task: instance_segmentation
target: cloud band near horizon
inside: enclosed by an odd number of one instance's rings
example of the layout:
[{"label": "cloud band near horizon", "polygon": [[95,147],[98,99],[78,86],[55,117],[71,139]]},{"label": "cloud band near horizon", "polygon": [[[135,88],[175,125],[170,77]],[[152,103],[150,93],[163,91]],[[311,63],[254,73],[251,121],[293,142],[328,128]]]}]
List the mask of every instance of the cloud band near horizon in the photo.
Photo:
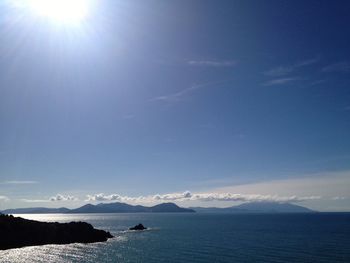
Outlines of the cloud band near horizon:
[{"label": "cloud band near horizon", "polygon": [[190,191],[186,191],[182,193],[160,194],[146,196],[132,197],[126,196],[122,196],[118,194],[114,194],[106,195],[102,193],[91,195],[87,195],[86,202],[98,202],[115,201],[137,203],[143,203],[166,202],[201,201],[207,202],[212,201],[225,201],[248,202],[255,202],[259,201],[272,202],[300,202],[308,200],[313,200],[320,199],[320,196],[285,196],[271,195],[249,194],[218,193],[191,193]]}]

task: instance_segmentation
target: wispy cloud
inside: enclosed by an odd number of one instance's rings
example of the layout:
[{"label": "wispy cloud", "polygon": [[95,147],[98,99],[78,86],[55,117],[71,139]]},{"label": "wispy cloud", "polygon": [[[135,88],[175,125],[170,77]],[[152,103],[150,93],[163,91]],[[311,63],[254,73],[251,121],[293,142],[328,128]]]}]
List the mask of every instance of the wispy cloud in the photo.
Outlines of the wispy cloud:
[{"label": "wispy cloud", "polygon": [[320,80],[316,80],[311,83],[310,82],[310,86],[313,86],[321,84],[326,82],[327,81],[322,79]]},{"label": "wispy cloud", "polygon": [[271,80],[268,81],[262,84],[264,86],[269,86],[280,85],[287,84],[291,82],[293,82],[300,79],[301,78],[294,77],[290,77],[292,78],[279,78]]},{"label": "wispy cloud", "polygon": [[8,181],[0,182],[0,184],[13,185],[28,184],[36,184],[39,182],[35,181],[19,181],[16,180],[12,181]]},{"label": "wispy cloud", "polygon": [[280,195],[293,196],[321,196],[325,199],[330,199],[336,196],[349,196],[350,174],[350,170],[348,171],[332,172],[304,175],[302,177],[298,177],[286,179],[279,179],[268,181],[259,182],[241,185],[235,185],[227,186],[215,189],[212,191],[215,192],[222,193],[233,192],[245,194],[253,194],[257,193],[263,195]]},{"label": "wispy cloud", "polygon": [[279,67],[271,69],[265,72],[264,71],[264,75],[268,76],[272,76],[274,77],[286,75],[292,72],[293,72],[294,68],[293,67],[289,67],[279,66]]},{"label": "wispy cloud", "polygon": [[0,195],[0,202],[9,201],[10,199],[6,196],[4,196]]},{"label": "wispy cloud", "polygon": [[306,66],[317,63],[318,61],[319,63],[320,58],[318,57],[314,57],[316,58],[308,59],[304,60],[297,63],[293,65],[296,67],[299,67]]},{"label": "wispy cloud", "polygon": [[188,95],[198,90],[209,87],[215,87],[228,81],[229,80],[226,80],[222,81],[210,82],[201,84],[193,85],[190,87],[184,89],[177,92],[165,95],[152,98],[150,101],[162,101],[171,102],[178,101],[182,99]]},{"label": "wispy cloud", "polygon": [[350,72],[350,62],[346,61],[342,61],[344,62],[340,62],[332,64],[331,64],[323,68],[322,67],[322,72]]},{"label": "wispy cloud", "polygon": [[237,63],[237,61],[233,60],[191,60],[186,62],[188,63],[186,64],[193,66],[201,66],[218,67],[228,67],[235,66]]},{"label": "wispy cloud", "polygon": [[317,56],[316,58],[308,59],[298,62],[288,66],[279,66],[271,69],[267,71],[263,72],[264,75],[274,77],[285,76],[293,72],[298,68],[310,65],[318,62],[319,60],[319,58]]},{"label": "wispy cloud", "polygon": [[50,200],[46,199],[20,199],[20,201],[28,203],[41,203],[50,202]]},{"label": "wispy cloud", "polygon": [[114,194],[106,195],[102,193],[93,195],[88,195],[86,201],[97,201],[101,202],[108,201],[115,201],[135,203],[146,203],[163,202],[167,202],[172,201],[172,202],[195,201],[203,201],[207,202],[214,201],[232,201],[245,202],[260,201],[283,202],[299,202],[307,200],[311,200],[320,199],[320,196],[305,196],[299,197],[294,195],[292,196],[265,195],[253,194],[224,193],[193,193],[186,191],[182,193],[157,194],[153,195],[145,196],[134,197],[122,196],[118,194]]},{"label": "wispy cloud", "polygon": [[348,198],[349,197],[341,196],[337,196],[330,198],[333,200],[347,200]]},{"label": "wispy cloud", "polygon": [[153,101],[177,101],[181,99],[184,96],[200,88],[197,86],[191,86],[191,87],[184,89],[178,92],[169,94],[156,97],[150,100]]}]

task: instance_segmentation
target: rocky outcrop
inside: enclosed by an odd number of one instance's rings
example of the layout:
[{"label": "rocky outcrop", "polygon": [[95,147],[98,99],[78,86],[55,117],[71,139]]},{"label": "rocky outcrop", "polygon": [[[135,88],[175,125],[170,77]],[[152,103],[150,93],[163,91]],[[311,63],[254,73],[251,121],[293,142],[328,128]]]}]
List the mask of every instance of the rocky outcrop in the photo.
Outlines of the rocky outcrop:
[{"label": "rocky outcrop", "polygon": [[50,244],[88,243],[108,241],[108,239],[113,237],[110,233],[103,230],[94,229],[92,225],[84,222],[57,223],[57,222],[50,223],[28,220],[18,217],[14,217],[10,215],[0,215],[0,250],[28,246]]},{"label": "rocky outcrop", "polygon": [[133,227],[129,228],[129,230],[144,230],[148,229],[141,224],[139,224]]}]

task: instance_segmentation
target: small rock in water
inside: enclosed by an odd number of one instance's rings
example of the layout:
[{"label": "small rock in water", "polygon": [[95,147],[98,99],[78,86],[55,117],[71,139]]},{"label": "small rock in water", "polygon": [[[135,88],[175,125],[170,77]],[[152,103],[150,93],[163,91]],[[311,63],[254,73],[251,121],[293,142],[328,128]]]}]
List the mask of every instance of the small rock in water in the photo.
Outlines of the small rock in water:
[{"label": "small rock in water", "polygon": [[141,224],[139,224],[133,227],[129,228],[129,230],[143,230],[148,229]]}]

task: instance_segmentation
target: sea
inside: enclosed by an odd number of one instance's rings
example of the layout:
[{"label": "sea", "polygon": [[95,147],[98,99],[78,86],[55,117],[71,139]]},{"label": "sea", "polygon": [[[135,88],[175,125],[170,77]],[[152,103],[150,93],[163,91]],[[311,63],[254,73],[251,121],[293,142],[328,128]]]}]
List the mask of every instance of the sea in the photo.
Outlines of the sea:
[{"label": "sea", "polygon": [[[350,213],[321,213],[299,214],[211,214],[189,213],[134,213],[132,214],[45,214],[17,215],[25,218],[43,221],[54,221],[59,222],[82,221],[89,222],[96,228],[109,231],[116,237],[105,242],[89,244],[47,245],[27,247],[0,251],[0,262],[22,263],[35,262],[47,263],[52,262],[153,262],[204,262],[311,262],[350,262]],[[144,231],[129,231],[128,228],[141,222],[150,229]]]}]

